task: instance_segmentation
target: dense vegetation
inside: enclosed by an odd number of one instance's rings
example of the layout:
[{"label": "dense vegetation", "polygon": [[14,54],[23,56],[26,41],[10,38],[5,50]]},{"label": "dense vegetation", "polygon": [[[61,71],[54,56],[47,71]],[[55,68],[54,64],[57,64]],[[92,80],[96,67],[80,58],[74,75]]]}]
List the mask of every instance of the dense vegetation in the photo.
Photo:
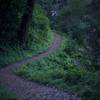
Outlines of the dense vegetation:
[{"label": "dense vegetation", "polygon": [[[32,15],[32,24],[31,24],[28,32],[27,41],[25,41],[26,46],[24,49],[21,45],[20,47],[19,40],[17,38],[17,33],[19,30],[20,25],[22,16],[24,14],[25,10],[26,0],[16,0],[10,1],[8,0],[8,4],[6,0],[0,0],[0,34],[0,68],[3,67],[8,64],[13,63],[17,61],[19,61],[26,58],[26,57],[30,57],[48,49],[48,47],[52,44],[53,36],[51,29],[50,30],[49,20],[46,16],[46,12],[43,10],[42,9],[39,5],[35,5],[34,8],[34,13]],[[6,90],[4,89],[3,91],[3,87],[0,86],[0,100],[11,100],[16,97],[12,97],[14,96],[7,92],[5,95]],[[35,23],[35,27],[34,25]]]},{"label": "dense vegetation", "polygon": [[[7,35],[12,34],[14,34],[10,32],[9,34],[9,30],[6,34],[6,31],[5,34],[1,32],[4,36],[6,35],[6,37],[2,38],[1,36],[0,38],[0,42],[1,40],[0,45],[0,67],[4,66],[3,65],[11,63],[17,61],[22,60],[23,58],[32,56],[34,54],[39,53],[47,49],[51,44],[53,39],[53,35],[49,25],[49,20],[46,16],[46,15],[45,11],[42,10],[40,6],[36,5],[34,9],[33,18],[32,24],[30,28],[28,38],[26,42],[27,42],[26,45],[27,43],[27,48],[24,48],[24,49],[20,47],[16,41],[11,39],[11,38],[15,38],[15,37],[11,35],[11,37],[7,36]],[[15,32],[14,35],[16,32],[14,29]],[[35,27],[34,25],[35,23]],[[3,30],[5,31],[7,30]]]},{"label": "dense vegetation", "polygon": [[[68,37],[66,38],[68,39],[64,38],[63,39],[62,45],[57,52],[42,60],[36,61],[30,64],[24,65],[21,69],[17,71],[17,75],[19,75],[33,81],[38,82],[45,84],[51,85],[61,89],[65,91],[77,92],[79,95],[85,97],[84,99],[87,100],[98,100],[100,99],[99,92],[100,86],[100,82],[99,78],[100,76],[100,72],[95,70],[95,68],[91,62],[92,56],[90,56],[88,52],[87,53],[84,47],[77,44],[77,42],[72,40]],[[74,47],[72,46],[73,44],[74,46]]]},{"label": "dense vegetation", "polygon": [[[16,74],[31,80],[59,88],[65,91],[69,91],[78,93],[81,96],[87,100],[100,100],[99,91],[100,93],[100,36],[100,0],[44,0],[36,0],[38,1],[32,0],[0,0],[0,68],[8,64],[24,59],[33,55],[39,54],[39,53],[47,50],[51,46],[53,39],[53,34],[52,30],[56,30],[61,36],[63,41],[61,46],[57,52],[48,56],[48,57],[23,66],[21,69],[17,70]],[[7,90],[0,85],[0,100],[17,100],[16,96],[9,94]]]},{"label": "dense vegetation", "polygon": [[9,92],[4,86],[0,85],[0,100],[19,100],[19,98],[14,94],[10,92],[9,94]]}]

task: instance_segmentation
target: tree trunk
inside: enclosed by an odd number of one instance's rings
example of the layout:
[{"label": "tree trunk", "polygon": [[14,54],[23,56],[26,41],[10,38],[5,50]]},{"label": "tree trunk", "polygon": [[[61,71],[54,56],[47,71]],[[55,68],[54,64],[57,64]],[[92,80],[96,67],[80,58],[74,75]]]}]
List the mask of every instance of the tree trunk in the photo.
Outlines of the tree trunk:
[{"label": "tree trunk", "polygon": [[18,39],[20,46],[24,47],[22,48],[26,47],[26,42],[28,34],[29,28],[32,22],[32,13],[33,15],[34,1],[36,0],[27,0],[26,10],[22,18],[22,22],[21,22],[19,31],[18,32]]}]

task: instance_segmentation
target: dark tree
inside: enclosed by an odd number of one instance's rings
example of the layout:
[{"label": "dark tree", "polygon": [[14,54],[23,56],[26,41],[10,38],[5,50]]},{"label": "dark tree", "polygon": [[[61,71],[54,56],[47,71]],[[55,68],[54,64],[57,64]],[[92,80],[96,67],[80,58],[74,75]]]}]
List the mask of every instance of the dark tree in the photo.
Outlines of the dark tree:
[{"label": "dark tree", "polygon": [[21,46],[24,47],[26,46],[26,39],[27,41],[28,32],[32,22],[32,17],[34,5],[35,0],[27,0],[27,4],[26,7],[27,7],[25,12],[22,18],[22,21],[20,25],[20,28],[18,32],[18,39]]}]

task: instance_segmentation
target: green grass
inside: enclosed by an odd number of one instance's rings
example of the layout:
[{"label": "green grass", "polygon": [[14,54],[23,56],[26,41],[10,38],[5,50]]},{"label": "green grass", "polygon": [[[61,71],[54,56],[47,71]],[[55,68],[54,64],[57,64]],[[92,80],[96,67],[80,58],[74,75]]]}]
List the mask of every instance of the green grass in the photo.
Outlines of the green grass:
[{"label": "green grass", "polygon": [[9,92],[6,88],[1,85],[0,86],[0,100],[19,100],[19,98],[13,93]]},{"label": "green grass", "polygon": [[61,39],[63,40],[61,47],[61,48],[58,49],[56,53],[52,53],[54,54],[48,56],[47,58],[41,59],[30,64],[25,65],[20,69],[16,71],[17,75],[19,75],[33,81],[54,86],[61,89],[65,91],[68,90],[72,92],[76,92],[81,96],[85,98],[85,100],[100,100],[100,95],[99,97],[100,89],[100,82],[99,78],[100,76],[100,72],[95,70],[94,67],[93,65],[92,67],[92,58],[90,54],[81,46],[76,43],[76,42],[72,40],[71,40],[68,36],[66,40],[66,38]]}]

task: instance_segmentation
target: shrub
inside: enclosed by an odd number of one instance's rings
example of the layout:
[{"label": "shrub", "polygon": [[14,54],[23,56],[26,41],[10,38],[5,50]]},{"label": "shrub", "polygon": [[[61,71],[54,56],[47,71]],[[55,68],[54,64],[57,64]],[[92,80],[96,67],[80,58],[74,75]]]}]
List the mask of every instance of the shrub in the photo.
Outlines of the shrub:
[{"label": "shrub", "polygon": [[78,84],[78,82],[81,82],[85,73],[85,71],[83,70],[81,70],[77,68],[68,68],[66,72],[65,78],[65,82],[70,83],[68,84],[73,85]]},{"label": "shrub", "polygon": [[40,46],[45,46],[43,45],[47,46],[50,45],[52,38],[52,33],[50,27],[49,21],[48,17],[47,17],[45,12],[39,5],[35,5],[35,8],[33,14],[33,19],[32,26],[30,28],[29,34],[28,38],[29,36],[27,43],[28,41],[28,46],[32,48],[35,44],[35,47]]}]

